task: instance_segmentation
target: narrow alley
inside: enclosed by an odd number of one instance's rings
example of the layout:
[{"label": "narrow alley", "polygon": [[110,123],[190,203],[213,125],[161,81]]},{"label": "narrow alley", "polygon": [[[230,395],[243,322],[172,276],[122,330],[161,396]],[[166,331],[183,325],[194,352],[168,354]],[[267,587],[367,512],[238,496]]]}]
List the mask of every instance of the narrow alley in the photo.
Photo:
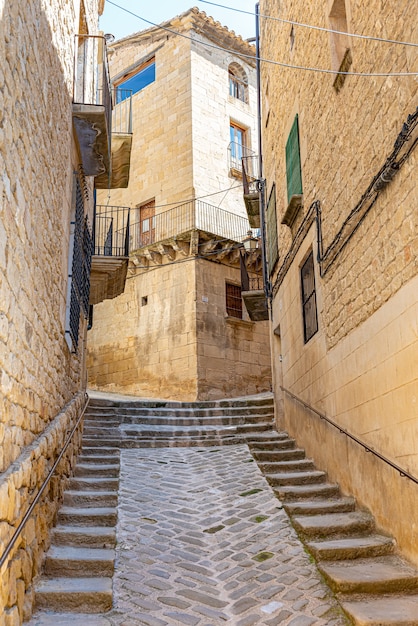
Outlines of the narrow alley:
[{"label": "narrow alley", "polygon": [[[239,441],[239,432],[255,430],[253,437],[261,439],[272,434],[265,431],[267,415],[258,407],[263,422],[241,426],[234,424],[204,425],[205,418],[201,418],[201,434],[196,434],[196,425],[187,426],[188,418],[177,428],[180,439],[187,432],[189,442],[172,439],[169,447],[121,449],[116,552],[113,582],[113,610],[98,616],[79,613],[64,614],[48,610],[35,613],[30,626],[78,624],[83,626],[138,625],[158,626],[182,624],[195,626],[229,624],[236,626],[262,625],[327,626],[348,624],[331,591],[323,581],[312,558],[307,554],[279,500],[259,469],[246,444],[212,445],[222,438]],[[85,427],[82,464],[95,437],[101,442],[94,457],[101,450],[104,462],[117,435],[115,426],[91,426],[88,418]],[[63,582],[56,601],[55,611],[66,603],[64,588],[72,586]],[[100,487],[97,483],[95,491],[89,491],[87,508],[97,505]],[[161,437],[165,429],[176,430],[167,420],[165,425],[151,426]],[[136,445],[160,445],[148,431],[148,440]],[[119,431],[128,429],[131,437],[135,425],[125,423]],[[147,433],[147,426],[141,423],[139,437]],[[82,587],[87,591],[91,580],[84,578]],[[72,553],[67,552],[67,567]]]}]

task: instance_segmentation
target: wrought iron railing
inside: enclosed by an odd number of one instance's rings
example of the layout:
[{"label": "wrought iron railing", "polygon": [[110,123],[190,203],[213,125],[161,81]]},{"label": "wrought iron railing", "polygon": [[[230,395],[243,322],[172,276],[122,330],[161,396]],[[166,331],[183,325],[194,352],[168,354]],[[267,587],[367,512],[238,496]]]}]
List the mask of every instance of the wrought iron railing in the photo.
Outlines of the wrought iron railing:
[{"label": "wrought iron railing", "polygon": [[230,169],[240,172],[242,171],[242,160],[249,158],[254,158],[254,152],[248,148],[244,145],[238,142],[230,142],[229,147],[228,145],[229,164]]},{"label": "wrought iron railing", "polygon": [[264,281],[262,275],[251,276],[249,275],[245,261],[246,257],[246,253],[242,250],[240,259],[241,281],[241,288],[243,292],[252,291],[264,291]]},{"label": "wrought iron railing", "polygon": [[94,255],[107,256],[129,256],[130,230],[130,209],[127,207],[118,207],[102,205],[97,205],[95,209],[95,214],[93,234],[94,248]]},{"label": "wrought iron railing", "polygon": [[249,226],[248,219],[198,200],[194,200],[175,207],[142,221],[132,215],[131,236],[131,251],[181,235],[193,230],[199,230],[204,231],[214,236],[241,243],[248,236]]},{"label": "wrought iron railing", "polygon": [[76,35],[75,42],[74,76],[73,93],[73,102],[77,104],[86,104],[104,106],[109,139],[111,132],[111,121],[112,103],[109,70],[108,66],[106,40],[103,36],[81,35]]},{"label": "wrought iron railing", "polygon": [[242,176],[244,192],[245,195],[253,194],[257,194],[259,190],[257,184],[258,180],[258,176],[259,158],[257,155],[251,155],[247,156],[242,156]]},{"label": "wrought iron railing", "polygon": [[112,114],[112,133],[128,134],[132,134],[132,90],[129,90],[117,88],[113,88],[113,100],[114,104]]}]

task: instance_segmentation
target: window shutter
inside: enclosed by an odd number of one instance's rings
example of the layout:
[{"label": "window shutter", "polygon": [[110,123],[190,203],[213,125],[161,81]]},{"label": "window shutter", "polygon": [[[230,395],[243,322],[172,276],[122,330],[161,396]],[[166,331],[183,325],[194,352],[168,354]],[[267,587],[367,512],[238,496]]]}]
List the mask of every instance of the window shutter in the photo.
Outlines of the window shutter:
[{"label": "window shutter", "polygon": [[270,276],[273,274],[274,268],[279,256],[278,245],[277,220],[276,215],[276,199],[275,184],[273,184],[267,205],[266,214],[267,245],[267,257]]},{"label": "window shutter", "polygon": [[300,155],[299,135],[298,120],[298,115],[296,115],[286,144],[286,170],[287,180],[288,202],[293,195],[298,194],[302,194],[302,181]]}]

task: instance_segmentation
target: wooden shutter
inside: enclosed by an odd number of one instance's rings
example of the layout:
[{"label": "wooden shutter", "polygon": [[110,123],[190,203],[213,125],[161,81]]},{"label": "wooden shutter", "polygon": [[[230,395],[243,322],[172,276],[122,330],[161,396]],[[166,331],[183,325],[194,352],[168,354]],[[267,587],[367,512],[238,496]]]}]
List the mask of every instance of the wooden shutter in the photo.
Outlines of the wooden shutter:
[{"label": "wooden shutter", "polygon": [[302,194],[302,178],[301,173],[300,150],[299,138],[298,115],[296,115],[286,144],[286,170],[287,182],[288,202],[293,195],[298,194]]}]

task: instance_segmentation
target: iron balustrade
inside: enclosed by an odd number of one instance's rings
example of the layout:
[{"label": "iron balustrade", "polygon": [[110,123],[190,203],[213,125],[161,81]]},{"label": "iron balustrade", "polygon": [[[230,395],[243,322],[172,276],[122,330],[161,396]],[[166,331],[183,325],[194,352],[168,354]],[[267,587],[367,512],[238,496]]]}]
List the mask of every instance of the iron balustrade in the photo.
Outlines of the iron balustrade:
[{"label": "iron balustrade", "polygon": [[112,133],[121,134],[132,134],[132,90],[113,88],[113,102],[114,104],[112,114]]},{"label": "iron balustrade", "polygon": [[246,262],[246,257],[248,253],[245,251],[241,251],[240,260],[241,286],[242,292],[255,291],[264,291],[264,283],[263,276],[261,275],[250,276],[247,269]]},{"label": "iron balustrade", "polygon": [[243,156],[241,160],[242,164],[242,176],[244,192],[245,195],[256,194],[259,192],[258,185],[258,175],[259,157],[256,155],[250,155],[248,156]]},{"label": "iron balustrade", "polygon": [[221,238],[237,242],[241,242],[248,237],[249,226],[248,219],[198,200],[194,200],[160,213],[141,221],[139,217],[139,209],[137,209],[137,219],[133,217],[135,209],[132,210],[131,241],[130,247],[131,251],[185,234],[193,230],[199,230]]},{"label": "iron balustrade", "polygon": [[94,255],[105,256],[121,256],[125,257],[129,256],[130,228],[130,208],[101,205],[96,205],[95,212],[93,235],[94,247]]},{"label": "iron balustrade", "polygon": [[110,77],[108,65],[106,41],[104,37],[99,35],[75,35],[75,48],[73,94],[73,102],[77,104],[104,106],[109,140],[110,142],[112,117],[112,103]]},{"label": "iron balustrade", "polygon": [[229,161],[229,165],[230,169],[235,170],[241,173],[242,171],[242,163],[243,159],[252,158],[254,157],[254,152],[245,146],[245,145],[238,142],[231,141],[228,147]]}]

